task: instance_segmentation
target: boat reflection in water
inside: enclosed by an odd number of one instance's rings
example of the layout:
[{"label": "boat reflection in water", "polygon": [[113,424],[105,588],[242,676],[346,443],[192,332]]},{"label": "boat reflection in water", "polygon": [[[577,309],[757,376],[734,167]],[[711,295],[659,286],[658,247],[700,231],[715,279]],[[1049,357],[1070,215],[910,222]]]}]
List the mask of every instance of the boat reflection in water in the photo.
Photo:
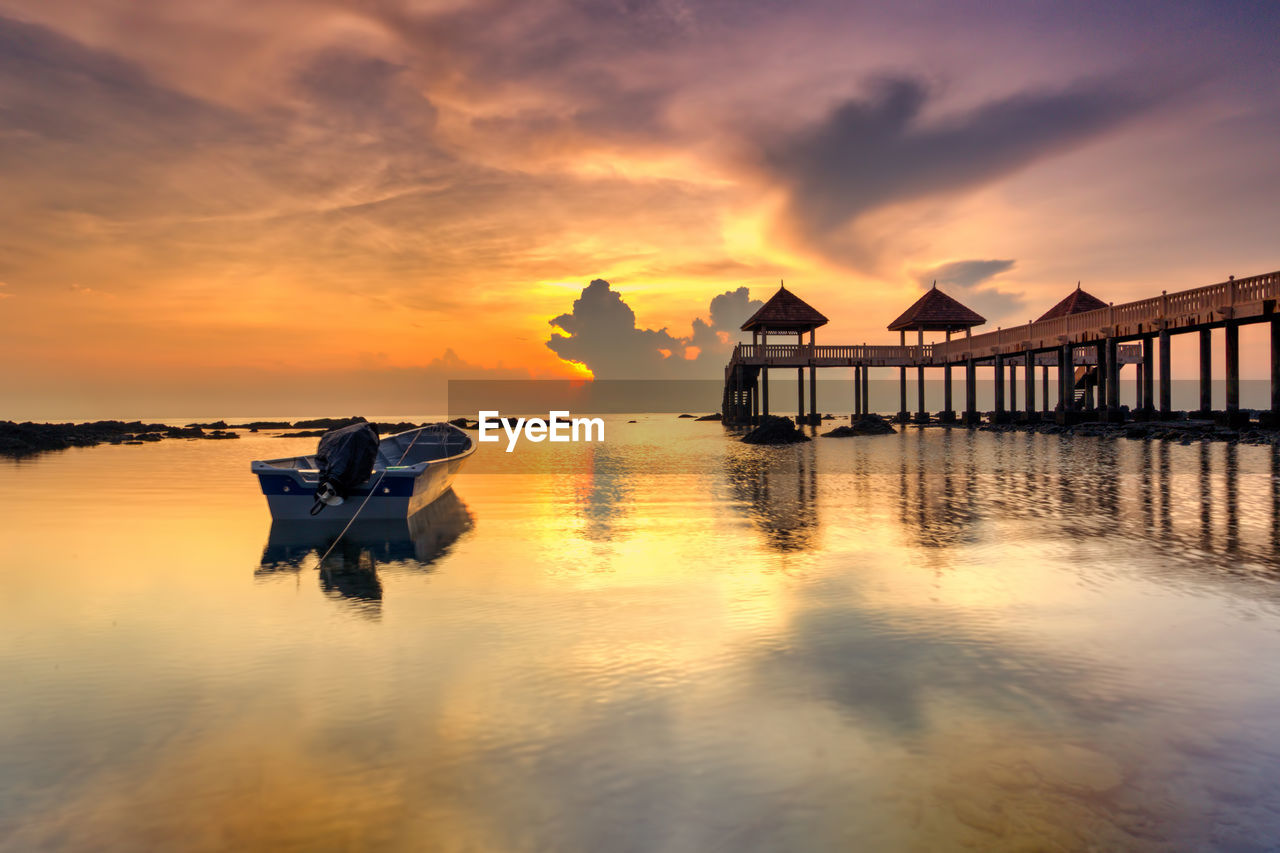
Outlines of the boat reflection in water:
[{"label": "boat reflection in water", "polygon": [[430,571],[461,536],[473,527],[473,516],[451,488],[432,503],[405,519],[357,520],[344,532],[347,522],[339,519],[332,522],[277,520],[273,522],[256,576],[260,579],[282,573],[297,573],[308,567],[317,569],[322,590],[331,597],[348,602],[367,615],[376,616],[381,612],[382,588],[377,569],[390,566]]}]

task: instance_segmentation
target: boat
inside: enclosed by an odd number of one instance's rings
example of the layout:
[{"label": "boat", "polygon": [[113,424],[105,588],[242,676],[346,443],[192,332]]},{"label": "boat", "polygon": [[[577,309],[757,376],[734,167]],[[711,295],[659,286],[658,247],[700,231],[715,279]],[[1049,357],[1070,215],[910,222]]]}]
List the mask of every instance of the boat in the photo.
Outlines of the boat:
[{"label": "boat", "polygon": [[448,423],[434,423],[381,438],[370,476],[347,494],[341,503],[326,506],[318,514],[313,514],[321,473],[316,454],[279,459],[252,461],[251,469],[257,476],[274,520],[344,520],[405,519],[430,504],[447,491],[466,460],[477,448],[470,434]]}]

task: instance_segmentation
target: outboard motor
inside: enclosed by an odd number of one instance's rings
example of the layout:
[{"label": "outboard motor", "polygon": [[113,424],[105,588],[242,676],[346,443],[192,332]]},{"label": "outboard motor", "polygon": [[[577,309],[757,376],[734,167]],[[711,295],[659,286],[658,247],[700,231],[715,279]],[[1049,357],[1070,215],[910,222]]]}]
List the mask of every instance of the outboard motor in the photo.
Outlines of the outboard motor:
[{"label": "outboard motor", "polygon": [[316,515],[326,506],[340,505],[353,490],[368,479],[376,459],[380,438],[375,428],[367,422],[359,422],[348,426],[328,431],[320,439],[316,456],[320,473],[316,494],[316,501],[311,510],[311,515]]}]

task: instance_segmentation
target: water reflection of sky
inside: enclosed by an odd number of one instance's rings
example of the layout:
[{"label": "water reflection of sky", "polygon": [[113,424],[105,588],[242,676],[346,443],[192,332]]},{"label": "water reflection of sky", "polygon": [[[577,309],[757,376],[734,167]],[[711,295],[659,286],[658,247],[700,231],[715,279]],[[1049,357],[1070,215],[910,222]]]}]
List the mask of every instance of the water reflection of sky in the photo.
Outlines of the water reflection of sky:
[{"label": "water reflection of sky", "polygon": [[[334,533],[271,525],[246,463],[308,444],[255,435],[235,442],[97,448],[47,456],[0,476],[3,536],[0,677],[10,688],[0,706],[0,849],[380,847],[462,849],[1146,849],[1264,846],[1277,836],[1280,680],[1276,549],[1280,518],[1280,463],[1273,449],[937,431],[756,449],[725,441],[720,426],[649,418],[636,425],[635,443],[586,448],[557,474],[463,473],[455,495],[406,525],[365,525],[320,561]],[[683,470],[655,474],[651,453],[679,429],[699,451]]]}]

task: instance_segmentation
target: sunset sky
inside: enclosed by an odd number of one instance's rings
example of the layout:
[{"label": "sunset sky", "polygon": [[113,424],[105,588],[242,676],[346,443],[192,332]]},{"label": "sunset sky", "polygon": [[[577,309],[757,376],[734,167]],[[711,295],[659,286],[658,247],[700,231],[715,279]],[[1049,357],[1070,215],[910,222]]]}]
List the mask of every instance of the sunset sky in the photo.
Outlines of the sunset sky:
[{"label": "sunset sky", "polygon": [[[225,416],[268,412],[274,403],[341,414],[364,399],[341,388],[373,388],[406,401],[442,377],[717,376],[728,336],[780,279],[832,319],[819,342],[891,342],[885,326],[933,280],[998,326],[1027,322],[1076,286],[1117,302],[1280,269],[1280,4],[1238,2],[784,2],[371,0],[357,3],[230,0],[0,0],[0,401],[0,419],[181,413],[215,401]],[[1246,333],[1246,375],[1262,376],[1259,334]]]}]

